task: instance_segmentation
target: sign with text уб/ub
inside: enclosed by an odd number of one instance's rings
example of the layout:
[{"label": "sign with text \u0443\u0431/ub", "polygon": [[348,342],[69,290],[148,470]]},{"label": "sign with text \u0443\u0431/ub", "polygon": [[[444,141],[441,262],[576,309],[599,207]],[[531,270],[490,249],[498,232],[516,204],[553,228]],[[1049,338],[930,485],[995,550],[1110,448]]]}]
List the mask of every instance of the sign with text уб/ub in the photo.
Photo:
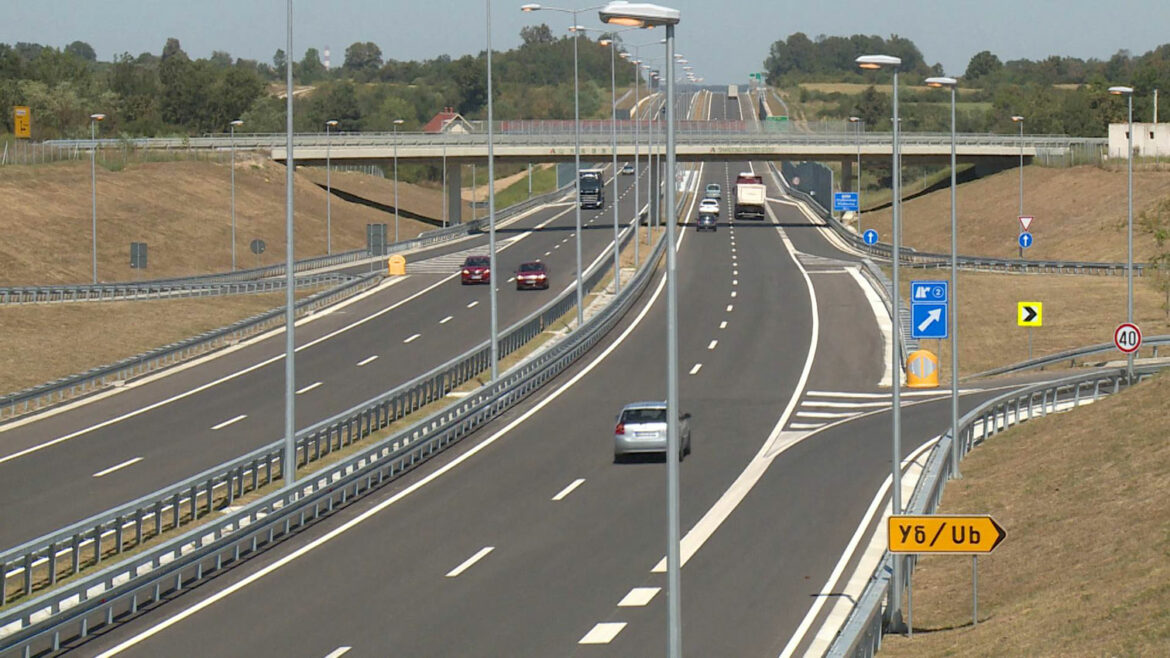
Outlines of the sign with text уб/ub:
[{"label": "sign with text \u0443\u0431/ub", "polygon": [[988,515],[954,515],[950,516],[936,515],[893,515],[888,518],[888,545],[890,553],[916,553],[985,554],[992,552],[1006,537],[1006,531]]},{"label": "sign with text \u0443\u0431/ub", "polygon": [[859,209],[859,204],[858,193],[854,192],[835,192],[833,196],[833,210],[837,212],[857,212]]}]

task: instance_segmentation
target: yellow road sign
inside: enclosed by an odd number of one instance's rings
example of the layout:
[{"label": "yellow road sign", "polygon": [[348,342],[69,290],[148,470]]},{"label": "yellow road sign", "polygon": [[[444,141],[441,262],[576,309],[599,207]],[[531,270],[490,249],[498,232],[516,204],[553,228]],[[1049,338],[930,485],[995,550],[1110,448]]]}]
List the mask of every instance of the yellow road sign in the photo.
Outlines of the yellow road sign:
[{"label": "yellow road sign", "polygon": [[1042,326],[1042,302],[1034,301],[1022,301],[1018,302],[1017,325],[1023,327],[1038,327]]},{"label": "yellow road sign", "polygon": [[991,553],[1006,536],[1006,531],[987,515],[959,515],[947,516],[935,515],[919,516],[900,515],[888,517],[888,542],[890,553],[926,553],[981,554]]},{"label": "yellow road sign", "polygon": [[17,138],[28,139],[31,137],[31,112],[29,107],[25,106],[15,106],[13,114],[14,120],[14,133]]}]

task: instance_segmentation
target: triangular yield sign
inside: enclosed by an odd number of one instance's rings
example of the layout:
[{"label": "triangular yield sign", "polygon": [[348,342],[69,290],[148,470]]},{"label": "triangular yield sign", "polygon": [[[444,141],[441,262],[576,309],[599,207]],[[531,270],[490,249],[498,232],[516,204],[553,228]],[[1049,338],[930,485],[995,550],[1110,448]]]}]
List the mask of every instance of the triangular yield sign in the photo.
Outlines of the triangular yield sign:
[{"label": "triangular yield sign", "polygon": [[1019,221],[1024,231],[1028,231],[1033,218],[1032,216],[1019,216]]}]

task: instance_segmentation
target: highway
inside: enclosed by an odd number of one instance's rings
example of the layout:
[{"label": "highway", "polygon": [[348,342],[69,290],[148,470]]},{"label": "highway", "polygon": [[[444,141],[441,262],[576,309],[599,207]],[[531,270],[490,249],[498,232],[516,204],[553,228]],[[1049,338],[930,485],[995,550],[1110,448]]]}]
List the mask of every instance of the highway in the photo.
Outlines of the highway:
[{"label": "highway", "polygon": [[[280,438],[283,434],[283,329],[264,338],[158,376],[151,376],[81,404],[23,419],[0,427],[0,502],[9,518],[22,521],[0,525],[0,546],[13,546],[185,478]],[[428,251],[427,255],[456,253],[421,264],[416,268],[443,274],[414,274],[389,282],[347,304],[297,324],[297,427],[304,427],[334,415],[446,361],[489,338],[488,286],[462,286],[455,275],[464,250],[486,253],[487,235],[481,235]],[[538,309],[559,291],[571,286],[575,269],[573,204],[562,203],[532,210],[499,231],[498,288],[500,330]],[[613,241],[612,208],[583,211],[583,261],[588,266]],[[516,291],[508,279],[521,262],[539,258],[550,264],[552,287],[547,291]],[[607,203],[619,198],[622,222],[634,217],[634,176],[621,176],[607,184]],[[643,197],[648,186],[645,166],[639,173]]]},{"label": "highway", "polygon": [[[665,471],[661,460],[612,463],[613,416],[624,402],[664,396],[664,302],[658,280],[611,337],[523,409],[508,414],[425,468],[227,575],[214,584],[151,611],[83,647],[87,655],[133,641],[125,655],[288,654],[325,656],[344,646],[354,655],[655,655],[665,649],[665,574],[656,569],[665,552]],[[787,202],[772,203],[774,218],[764,223],[727,222],[730,205],[726,193],[722,220],[716,233],[683,232],[679,251],[681,411],[692,413],[694,452],[682,463],[683,613],[685,655],[778,655],[800,624],[890,469],[888,399],[877,385],[884,374],[881,329],[857,280],[835,261],[853,258],[834,250],[805,216]],[[945,395],[906,399],[904,442],[907,454],[937,434],[950,417]],[[746,163],[706,164],[699,184],[728,184]]]}]

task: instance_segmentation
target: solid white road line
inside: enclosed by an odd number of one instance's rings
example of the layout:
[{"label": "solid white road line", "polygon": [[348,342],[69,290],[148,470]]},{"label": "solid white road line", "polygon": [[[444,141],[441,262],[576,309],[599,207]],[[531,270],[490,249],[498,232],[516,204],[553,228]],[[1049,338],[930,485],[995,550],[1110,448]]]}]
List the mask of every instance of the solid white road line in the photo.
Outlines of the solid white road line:
[{"label": "solid white road line", "polygon": [[446,317],[441,320],[440,320],[439,324],[445,324],[453,319],[453,316],[446,316]]},{"label": "solid white road line", "polygon": [[[883,366],[882,375],[877,385],[888,388],[893,380],[891,352],[891,346],[893,327],[890,314],[883,301],[865,277],[861,274],[860,268],[848,268],[849,273],[859,287],[869,304],[875,322],[882,336],[882,362]],[[900,382],[902,378],[902,369],[898,368],[898,375]]]},{"label": "solid white road line", "polygon": [[242,414],[233,418],[220,423],[216,425],[211,428],[213,430],[218,430],[231,425],[242,420],[248,416],[246,414]]},{"label": "solid white road line", "polygon": [[579,640],[579,644],[608,644],[628,625],[624,622],[602,622],[597,624],[583,637]]},{"label": "solid white road line", "polygon": [[890,402],[837,402],[813,400],[806,399],[802,403],[802,407],[840,408],[862,409],[863,408],[882,408],[890,406]]},{"label": "solid white road line", "polygon": [[339,658],[350,651],[352,647],[348,646],[341,646],[330,653],[323,658]]},{"label": "solid white road line", "polygon": [[296,394],[300,395],[301,394],[306,393],[319,387],[322,386],[322,382],[318,381],[301,389],[296,391]]},{"label": "solid white road line", "polygon": [[414,341],[420,337],[422,335],[417,333],[405,339],[404,339],[403,343],[408,344]]},{"label": "solid white road line", "polygon": [[719,326],[719,329],[725,329],[727,325],[727,323],[726,321],[722,321]]},{"label": "solid white road line", "polygon": [[139,462],[143,460],[143,457],[136,457],[93,474],[92,477],[99,478]]},{"label": "solid white road line", "polygon": [[474,307],[479,304],[478,300],[469,303],[466,307],[470,309]]},{"label": "solid white road line", "polygon": [[585,482],[585,478],[578,478],[564,488],[551,499],[553,501],[558,501],[562,500],[566,497],[582,484]]},{"label": "solid white road line", "polygon": [[644,607],[652,600],[661,589],[658,587],[635,587],[618,603],[618,607]]},{"label": "solid white road line", "polygon": [[718,340],[712,340],[709,344],[707,348],[709,350],[714,350],[718,343]]},{"label": "solid white road line", "polygon": [[845,418],[855,415],[858,412],[829,412],[807,411],[800,410],[796,414],[796,416],[804,418],[822,418],[826,419]]},{"label": "solid white road line", "polygon": [[787,426],[792,429],[814,429],[819,428],[824,426],[824,423],[808,423],[792,422]]},{"label": "solid white road line", "polygon": [[356,364],[359,367],[366,365],[378,359],[379,357],[378,355],[374,355],[364,359]]},{"label": "solid white road line", "polygon": [[448,572],[445,576],[449,578],[457,577],[486,556],[495,549],[491,546],[485,546],[454,569]]},{"label": "solid white road line", "polygon": [[696,363],[689,372],[690,375],[694,375],[698,373],[703,365],[700,363]]}]

